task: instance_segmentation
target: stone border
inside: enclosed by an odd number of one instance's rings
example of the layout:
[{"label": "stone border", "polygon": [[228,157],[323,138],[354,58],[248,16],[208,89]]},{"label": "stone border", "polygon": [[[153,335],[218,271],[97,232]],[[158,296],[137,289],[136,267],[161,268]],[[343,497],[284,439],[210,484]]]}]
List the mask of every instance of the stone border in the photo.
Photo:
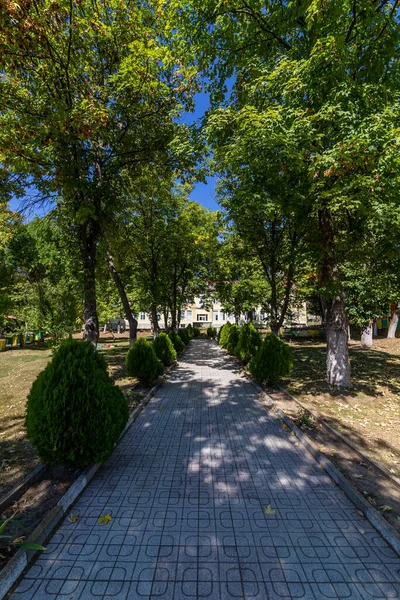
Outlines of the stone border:
[{"label": "stone border", "polygon": [[30,486],[39,481],[46,470],[47,469],[46,465],[39,465],[30,473],[18,484],[9,492],[4,496],[0,500],[0,514],[10,506],[14,502],[20,498]]},{"label": "stone border", "polygon": [[[255,381],[251,375],[243,368],[243,364],[218,345],[234,361],[240,364],[243,376],[248,379],[259,393],[267,400],[266,405],[267,409],[273,409],[276,414],[289,428],[306,449],[314,458],[353,503],[357,509],[361,511],[370,522],[400,557],[400,536],[397,532],[384,518],[362,495],[352,484],[323,453],[321,453],[315,445],[290,418],[281,411],[260,384]],[[338,435],[346,443],[348,443],[344,436]],[[280,389],[284,392],[289,393],[281,387]],[[372,460],[367,456],[363,455],[368,460]],[[338,433],[332,428],[334,434]],[[384,468],[380,467],[385,474]],[[298,403],[300,402],[293,398]]]},{"label": "stone border", "polygon": [[[67,492],[61,497],[56,506],[53,507],[39,525],[26,540],[27,542],[36,543],[40,545],[44,544],[46,540],[55,528],[65,516],[78,497],[87,486],[103,464],[97,463],[86,468],[83,472],[71,485]],[[0,600],[4,599],[34,558],[40,551],[23,549],[25,548],[20,548],[0,573]],[[148,392],[136,408],[132,412],[124,429],[116,445],[119,443],[130,427],[143,409],[149,402],[156,392],[164,383],[178,363],[178,360],[172,365],[164,370],[164,374]],[[189,343],[180,356],[183,356],[190,344]],[[33,474],[31,474],[26,481],[29,481]]]},{"label": "stone border", "polygon": [[372,464],[394,483],[398,486],[400,486],[400,479],[395,476],[385,467],[377,462],[361,450],[346,437],[330,425],[320,416],[307,407],[287,390],[278,384],[277,388],[288,396],[302,408],[310,414],[311,414],[314,419],[323,426],[327,428],[330,432],[337,436],[361,457]]},{"label": "stone border", "polygon": [[320,452],[313,442],[308,437],[295,423],[276,406],[272,398],[256,383],[252,381],[258,389],[268,401],[267,408],[273,409],[277,416],[284,422],[306,449],[314,458],[353,503],[365,516],[375,528],[397,553],[400,555],[400,536],[396,531],[384,518],[362,495],[352,484],[322,452]]}]

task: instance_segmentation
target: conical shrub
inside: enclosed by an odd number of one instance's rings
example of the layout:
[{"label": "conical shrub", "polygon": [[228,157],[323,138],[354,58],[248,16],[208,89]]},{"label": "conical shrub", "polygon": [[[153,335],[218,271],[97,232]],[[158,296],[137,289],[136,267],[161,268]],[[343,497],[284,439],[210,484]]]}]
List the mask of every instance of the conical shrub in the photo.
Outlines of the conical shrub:
[{"label": "conical shrub", "polygon": [[39,375],[33,384],[28,396],[26,418],[27,437],[36,449],[39,457],[45,464],[74,465],[82,467],[98,462],[103,462],[108,458],[128,419],[128,407],[122,391],[114,383],[108,373],[106,361],[94,348],[90,342],[79,342],[75,340],[67,340],[62,343],[45,369]]},{"label": "conical shrub", "polygon": [[226,348],[227,340],[228,342],[229,331],[232,325],[229,321],[227,323],[223,325],[219,332],[218,340],[221,347]]},{"label": "conical shrub", "polygon": [[177,353],[177,355],[181,354],[185,348],[185,345],[177,331],[173,330],[171,331],[170,331],[168,335],[170,338]]},{"label": "conical shrub", "polygon": [[139,338],[132,346],[128,352],[126,360],[126,365],[127,373],[130,377],[134,377],[138,378],[140,382],[146,386],[149,386],[156,381],[163,372],[163,364],[157,357],[155,352],[151,344],[143,338]]},{"label": "conical shrub", "polygon": [[167,334],[162,332],[153,340],[153,348],[156,355],[159,360],[166,366],[170,365],[176,360],[177,356],[175,349],[171,340]]},{"label": "conical shrub", "polygon": [[255,356],[261,344],[261,340],[260,336],[258,332],[252,323],[246,323],[241,329],[238,343],[235,349],[235,354],[237,358],[246,364]]},{"label": "conical shrub", "polygon": [[188,333],[186,328],[182,328],[181,330],[180,328],[178,334],[181,339],[185,345],[186,346],[190,343],[191,339],[189,334]]},{"label": "conical shrub", "polygon": [[233,355],[235,353],[235,349],[238,343],[240,334],[240,328],[238,325],[234,324],[232,325],[231,325],[229,329],[225,348],[229,353]]},{"label": "conical shrub", "polygon": [[288,345],[277,336],[273,334],[269,334],[265,339],[261,345],[256,355],[249,363],[249,369],[252,375],[261,383],[273,384],[278,381],[281,377],[285,377],[290,375],[293,365],[292,353]]}]

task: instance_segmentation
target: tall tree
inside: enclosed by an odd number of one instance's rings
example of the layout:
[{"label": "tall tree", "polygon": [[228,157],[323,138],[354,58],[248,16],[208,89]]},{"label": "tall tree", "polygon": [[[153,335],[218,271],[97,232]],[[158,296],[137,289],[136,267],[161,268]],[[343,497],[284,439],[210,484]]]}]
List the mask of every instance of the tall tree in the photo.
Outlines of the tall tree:
[{"label": "tall tree", "polygon": [[[187,55],[198,62],[211,82],[213,106],[231,104],[239,115],[256,114],[258,125],[252,137],[256,146],[272,131],[282,131],[282,144],[292,148],[294,168],[303,162],[305,177],[301,178],[305,205],[293,206],[294,215],[300,215],[306,205],[309,221],[310,243],[317,269],[327,341],[327,380],[334,386],[348,386],[351,382],[348,349],[348,327],[343,287],[338,263],[346,248],[351,249],[355,236],[368,235],[368,228],[353,227],[353,219],[379,212],[387,204],[397,205],[399,168],[398,106],[400,8],[396,0],[362,3],[352,0],[333,2],[318,0],[287,2],[248,0],[206,0],[199,9],[198,3],[184,1],[171,5],[171,30],[178,44],[186,43]],[[275,159],[274,153],[260,156],[267,172]],[[235,153],[235,139],[224,153]]]},{"label": "tall tree", "polygon": [[157,12],[151,3],[133,3],[128,0],[110,0],[105,3],[64,0],[40,0],[35,2],[3,3],[0,22],[0,163],[10,172],[23,173],[44,198],[52,198],[64,207],[73,225],[73,235],[79,250],[84,273],[83,286],[85,337],[95,344],[98,338],[98,326],[95,277],[97,246],[105,224],[113,218],[120,199],[119,176],[121,169],[129,167],[132,173],[139,173],[142,164],[167,161],[178,126],[174,120],[181,109],[188,89],[185,71],[175,67],[162,40],[162,12]]}]

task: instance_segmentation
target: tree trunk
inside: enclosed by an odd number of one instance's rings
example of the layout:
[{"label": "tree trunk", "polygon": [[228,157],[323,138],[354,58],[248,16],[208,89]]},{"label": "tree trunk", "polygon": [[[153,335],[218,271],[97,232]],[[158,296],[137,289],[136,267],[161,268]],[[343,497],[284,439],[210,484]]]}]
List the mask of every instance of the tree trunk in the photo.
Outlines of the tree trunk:
[{"label": "tree trunk", "polygon": [[158,320],[157,308],[153,305],[151,308],[151,317],[153,333],[154,337],[157,337],[160,331]]},{"label": "tree trunk", "polygon": [[373,321],[373,337],[377,338],[378,336],[377,320],[375,318]]},{"label": "tree trunk", "polygon": [[131,347],[137,338],[137,328],[138,322],[133,316],[129,301],[120,277],[118,272],[116,271],[112,255],[108,255],[108,266],[113,279],[118,291],[124,310],[127,319],[129,324],[129,343]]},{"label": "tree trunk", "polygon": [[87,223],[79,227],[79,243],[83,266],[83,276],[84,280],[83,285],[84,307],[84,328],[83,339],[88,341],[89,339],[96,348],[99,338],[99,326],[97,310],[96,289],[96,279],[95,275],[97,246],[97,224]]},{"label": "tree trunk", "polygon": [[277,322],[273,322],[272,324],[271,322],[271,332],[276,335],[278,336],[279,334],[279,330],[280,328],[278,323]]},{"label": "tree trunk", "polygon": [[168,308],[164,308],[163,312],[164,322],[164,327],[166,331],[168,328],[168,324],[169,312]]},{"label": "tree trunk", "polygon": [[327,382],[336,387],[347,387],[351,386],[350,365],[348,350],[348,321],[345,309],[344,294],[339,281],[335,256],[334,228],[331,212],[326,208],[319,210],[319,227],[321,238],[322,253],[318,276],[320,288],[324,290],[324,294],[322,298],[323,317],[327,342]]},{"label": "tree trunk", "polygon": [[178,295],[177,286],[177,272],[176,265],[175,263],[174,268],[174,269],[172,296],[171,319],[171,328],[172,330],[176,330],[178,329],[177,308],[177,293]]},{"label": "tree trunk", "polygon": [[392,339],[396,337],[396,332],[399,320],[400,315],[400,311],[396,310],[393,314],[391,318],[388,330],[387,339]]},{"label": "tree trunk", "polygon": [[371,348],[373,344],[373,322],[372,320],[367,324],[361,328],[361,346],[364,348]]}]

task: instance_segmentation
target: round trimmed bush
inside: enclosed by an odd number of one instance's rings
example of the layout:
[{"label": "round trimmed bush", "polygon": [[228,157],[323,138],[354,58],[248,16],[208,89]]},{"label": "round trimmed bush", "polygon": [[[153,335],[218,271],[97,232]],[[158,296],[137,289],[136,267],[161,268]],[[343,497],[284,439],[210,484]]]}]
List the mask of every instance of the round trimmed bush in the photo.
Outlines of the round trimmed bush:
[{"label": "round trimmed bush", "polygon": [[178,334],[181,339],[185,345],[186,346],[188,345],[191,340],[191,339],[186,329],[184,328],[180,329]]},{"label": "round trimmed bush", "polygon": [[172,342],[174,347],[177,354],[178,355],[182,353],[185,348],[185,345],[177,331],[173,330],[168,333],[169,338]]},{"label": "round trimmed bush", "polygon": [[289,376],[291,372],[293,365],[292,353],[288,345],[276,335],[270,333],[262,343],[255,357],[250,361],[249,368],[252,375],[261,383],[271,384],[277,381],[282,377]]},{"label": "round trimmed bush", "polygon": [[220,330],[219,335],[219,340],[218,340],[221,347],[226,348],[227,340],[228,342],[229,331],[232,325],[229,321],[225,324],[224,324]]},{"label": "round trimmed bush", "polygon": [[199,338],[201,334],[201,331],[199,327],[195,326],[193,328],[193,337],[195,338]]},{"label": "round trimmed bush", "polygon": [[252,323],[246,323],[241,329],[238,343],[235,349],[235,354],[238,359],[242,361],[246,364],[256,355],[259,348],[261,344],[261,340],[258,332]]},{"label": "round trimmed bush", "polygon": [[127,373],[130,377],[134,377],[138,378],[140,382],[146,386],[149,386],[156,381],[163,372],[163,364],[157,357],[152,345],[145,338],[139,338],[132,346],[128,352],[126,359],[126,365]]},{"label": "round trimmed bush", "polygon": [[72,465],[83,467],[98,462],[104,462],[111,453],[128,419],[128,406],[121,389],[115,385],[108,373],[106,361],[101,354],[97,352],[89,341],[81,342],[72,339],[63,341],[55,353],[51,361],[34,382],[28,396],[25,422],[28,438],[35,448],[42,462],[51,465]]},{"label": "round trimmed bush", "polygon": [[235,349],[238,343],[240,334],[240,328],[238,325],[234,324],[232,325],[231,325],[229,329],[225,348],[230,354],[234,354],[235,353]]},{"label": "round trimmed bush", "polygon": [[162,332],[153,340],[153,348],[155,353],[157,357],[163,364],[167,366],[172,364],[177,358],[177,354],[175,349],[171,340],[166,333]]}]

